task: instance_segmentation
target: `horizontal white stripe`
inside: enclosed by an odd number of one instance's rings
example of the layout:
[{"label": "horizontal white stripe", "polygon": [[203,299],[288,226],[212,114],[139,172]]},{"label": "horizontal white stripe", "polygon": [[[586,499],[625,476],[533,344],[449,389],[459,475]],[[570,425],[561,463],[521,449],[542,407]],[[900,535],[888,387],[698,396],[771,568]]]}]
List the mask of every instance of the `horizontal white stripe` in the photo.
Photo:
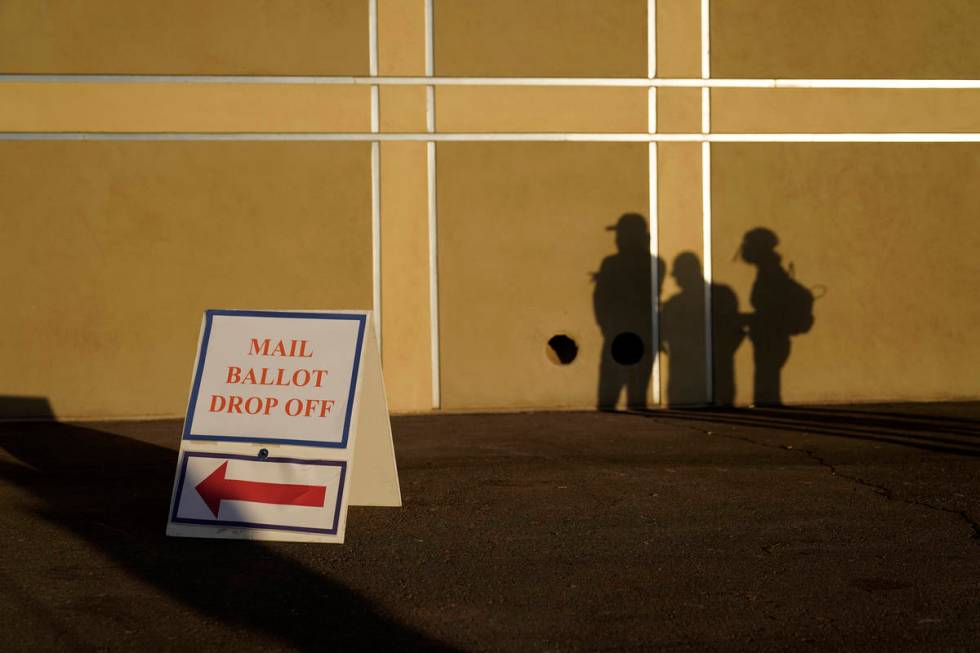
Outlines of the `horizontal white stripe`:
[{"label": "horizontal white stripe", "polygon": [[270,133],[133,133],[79,132],[0,132],[0,141],[304,141],[371,142],[407,141],[428,142],[623,142],[715,142],[719,143],[742,142],[757,143],[780,142],[848,143],[865,142],[899,143],[904,142],[967,143],[980,142],[980,133],[788,133],[672,134],[622,133]]},{"label": "horizontal white stripe", "polygon": [[705,141],[718,143],[735,142],[755,142],[759,143],[774,142],[852,143],[867,142],[895,143],[910,142],[929,142],[944,143],[967,142],[980,142],[980,133],[807,133],[785,134],[780,133],[754,134],[737,133],[727,134],[716,133],[703,136]]},{"label": "horizontal white stripe", "polygon": [[775,79],[627,78],[606,78],[452,77],[418,76],[413,77],[371,76],[275,76],[199,75],[62,75],[0,74],[0,83],[28,82],[35,83],[159,83],[329,85],[438,85],[505,86],[644,87],[771,88],[858,89],[980,89],[980,80],[968,79]]}]

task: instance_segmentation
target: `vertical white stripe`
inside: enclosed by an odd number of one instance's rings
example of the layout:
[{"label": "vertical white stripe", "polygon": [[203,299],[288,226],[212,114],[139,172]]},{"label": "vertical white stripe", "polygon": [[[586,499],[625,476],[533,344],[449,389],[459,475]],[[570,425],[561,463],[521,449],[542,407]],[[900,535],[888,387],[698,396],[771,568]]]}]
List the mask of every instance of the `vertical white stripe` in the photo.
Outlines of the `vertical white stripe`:
[{"label": "vertical white stripe", "polygon": [[711,77],[710,72],[710,0],[701,0],[700,18],[701,68],[701,75],[702,79],[708,79]]},{"label": "vertical white stripe", "polygon": [[652,315],[651,352],[653,357],[651,370],[652,398],[654,405],[662,404],[661,387],[660,348],[660,326],[659,321],[660,313],[659,246],[658,182],[657,166],[658,162],[657,143],[648,143],[649,185],[648,193],[649,201],[650,235],[651,279],[651,305]]},{"label": "vertical white stripe", "polygon": [[372,209],[372,253],[373,299],[374,321],[379,350],[381,349],[382,339],[382,303],[381,292],[382,288],[381,279],[381,208],[380,185],[380,143],[375,141],[371,143],[371,187]]},{"label": "vertical white stripe", "polygon": [[712,210],[711,187],[711,144],[705,141],[701,145],[702,185],[702,223],[704,284],[705,338],[706,392],[708,403],[713,402],[714,398],[713,345],[713,321],[712,298],[713,270],[712,247]]},{"label": "vertical white stripe", "polygon": [[[701,46],[701,74],[702,80],[710,79],[710,0],[701,0],[701,28],[700,32]],[[701,127],[702,133],[710,133],[710,89],[706,86],[702,86],[701,93],[702,122]]]},{"label": "vertical white stripe", "polygon": [[[372,299],[375,329],[379,350],[383,356],[382,339],[382,288],[381,249],[381,208],[380,185],[380,143],[374,140],[371,144],[371,193],[372,233]],[[378,76],[378,9],[377,0],[369,0],[369,74],[373,77]],[[380,112],[379,85],[371,85],[370,106],[370,128],[373,133],[379,132]]]},{"label": "vertical white stripe", "polygon": [[[702,254],[705,285],[704,300],[705,322],[704,326],[705,340],[706,398],[709,403],[714,403],[713,334],[713,319],[712,296],[713,274],[712,243],[711,144],[706,141],[701,144],[702,188],[702,228],[703,250]],[[701,67],[702,77],[705,81],[710,78],[710,0],[701,0]],[[710,90],[706,85],[701,92],[702,118],[702,134],[711,133]]]},{"label": "vertical white stripe", "polygon": [[435,91],[432,85],[426,87],[426,129],[428,133],[433,133],[435,130]]},{"label": "vertical white stripe", "polygon": [[425,33],[425,76],[430,77],[434,76],[434,29],[433,0],[425,0],[424,9]]},{"label": "vertical white stripe", "polygon": [[[660,356],[660,318],[659,239],[658,184],[658,145],[652,141],[648,146],[648,210],[650,234],[651,278],[651,351],[652,358],[651,379],[653,404],[659,406],[662,402]],[[656,79],[657,69],[656,44],[656,0],[647,0],[647,33],[648,79]],[[648,133],[657,133],[657,88],[651,85],[648,90]]]},{"label": "vertical white stripe", "polygon": [[[426,148],[427,158],[427,188],[429,259],[430,336],[432,391],[432,406],[436,409],[441,408],[441,358],[439,332],[439,289],[438,266],[438,235],[436,183],[436,142],[429,141]],[[425,0],[424,7],[425,31],[425,75],[431,78],[434,74],[434,29],[433,0]],[[426,127],[428,133],[435,133],[435,97],[434,86],[430,84],[426,88]]]},{"label": "vertical white stripe", "polygon": [[657,65],[656,48],[657,41],[656,28],[656,0],[647,0],[647,43],[648,65],[648,78],[653,80],[656,76]]},{"label": "vertical white stripe", "polygon": [[436,197],[436,143],[431,141],[427,143],[427,182],[429,257],[430,336],[431,353],[432,395],[432,406],[437,409],[441,407],[441,374],[439,328],[439,289],[438,266],[438,231]]},{"label": "vertical white stripe", "polygon": [[369,75],[372,77],[378,76],[378,0],[369,0]]},{"label": "vertical white stripe", "polygon": [[654,134],[657,132],[657,89],[651,86],[648,90],[648,134]]},{"label": "vertical white stripe", "polygon": [[710,94],[710,89],[705,87],[701,89],[701,131],[703,134],[707,134],[711,133],[711,117]]}]

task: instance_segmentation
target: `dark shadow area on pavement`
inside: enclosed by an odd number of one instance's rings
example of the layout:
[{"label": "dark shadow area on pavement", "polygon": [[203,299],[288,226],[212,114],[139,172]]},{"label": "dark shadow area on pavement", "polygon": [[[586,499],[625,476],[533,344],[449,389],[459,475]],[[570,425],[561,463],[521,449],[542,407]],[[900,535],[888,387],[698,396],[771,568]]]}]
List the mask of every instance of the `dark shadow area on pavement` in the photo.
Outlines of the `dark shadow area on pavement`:
[{"label": "dark shadow area on pavement", "polygon": [[644,411],[648,416],[660,418],[726,424],[808,434],[816,434],[878,442],[915,448],[933,452],[974,457],[980,457],[980,422],[975,420],[890,411],[879,412],[873,408],[863,409],[823,407],[775,407],[745,409],[723,408],[676,409],[666,411]]},{"label": "dark shadow area on pavement", "polygon": [[54,418],[54,412],[47,398],[38,396],[33,397],[25,396],[0,396],[0,419],[27,419],[50,420]]},{"label": "dark shadow area on pavement", "polygon": [[60,423],[0,423],[0,447],[21,463],[0,461],[0,479],[30,491],[42,504],[37,514],[94,546],[124,568],[133,577],[168,594],[199,613],[218,620],[238,631],[257,632],[303,650],[387,649],[392,650],[451,650],[446,646],[387,618],[371,602],[348,588],[281,555],[270,546],[255,542],[165,537],[164,530],[176,459],[174,450],[85,427]]}]

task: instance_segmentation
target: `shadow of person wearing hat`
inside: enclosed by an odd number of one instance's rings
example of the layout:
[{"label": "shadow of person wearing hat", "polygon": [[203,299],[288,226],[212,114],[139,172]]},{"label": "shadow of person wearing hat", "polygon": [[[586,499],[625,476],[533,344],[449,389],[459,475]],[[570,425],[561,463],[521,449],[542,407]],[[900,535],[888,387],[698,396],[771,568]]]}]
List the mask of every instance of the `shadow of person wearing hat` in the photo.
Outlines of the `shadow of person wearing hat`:
[{"label": "shadow of person wearing hat", "polygon": [[777,235],[767,228],[757,227],[746,232],[738,253],[742,260],[757,267],[757,274],[751,290],[750,303],[755,312],[744,316],[749,338],[753,346],[754,372],[753,403],[757,406],[782,406],[782,370],[789,357],[791,348],[791,336],[808,332],[813,322],[812,310],[814,298],[812,292],[796,281],[782,265],[782,256],[774,250],[779,243]]},{"label": "shadow of person wearing hat", "polygon": [[[629,408],[646,408],[653,358],[657,348],[651,347],[652,329],[652,257],[650,253],[650,236],[646,220],[642,215],[631,213],[621,216],[617,223],[606,230],[615,232],[617,253],[604,258],[597,273],[593,273],[593,306],[596,320],[603,336],[603,345],[600,359],[597,401],[597,407],[601,410],[615,409],[624,388],[626,392],[626,403]],[[662,262],[657,258],[657,279],[662,279],[664,271]]]}]

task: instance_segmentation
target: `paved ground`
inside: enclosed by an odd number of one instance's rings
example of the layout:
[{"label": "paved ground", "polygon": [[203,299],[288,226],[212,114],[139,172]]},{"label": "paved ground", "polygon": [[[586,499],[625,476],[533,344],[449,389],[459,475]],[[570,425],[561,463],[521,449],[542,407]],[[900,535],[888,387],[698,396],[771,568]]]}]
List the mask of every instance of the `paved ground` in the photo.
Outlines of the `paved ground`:
[{"label": "paved ground", "polygon": [[385,643],[390,650],[853,650],[876,651],[979,650],[980,634],[980,404],[718,412],[676,411],[641,414],[552,413],[395,418],[394,429],[405,505],[402,509],[352,508],[344,546],[279,544],[165,538],[163,533],[173,472],[178,422],[0,425],[0,618],[3,649],[351,650]]}]

